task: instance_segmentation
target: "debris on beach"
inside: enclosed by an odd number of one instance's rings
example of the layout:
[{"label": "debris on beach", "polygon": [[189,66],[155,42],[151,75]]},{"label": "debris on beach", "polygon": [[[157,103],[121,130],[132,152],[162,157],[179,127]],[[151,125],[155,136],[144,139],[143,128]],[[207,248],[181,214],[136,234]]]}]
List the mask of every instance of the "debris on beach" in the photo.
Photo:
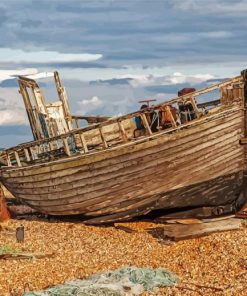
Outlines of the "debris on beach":
[{"label": "debris on beach", "polygon": [[9,219],[10,217],[7,207],[4,197],[4,195],[3,191],[1,187],[1,184],[0,187],[0,222],[2,222]]},{"label": "debris on beach", "polygon": [[112,271],[95,274],[85,279],[81,279],[65,282],[64,284],[39,292],[27,292],[22,296],[38,296],[61,295],[100,296],[104,295],[113,296],[128,296],[140,295],[145,291],[154,291],[155,288],[160,287],[166,287],[173,286],[179,283],[179,278],[174,274],[169,272],[162,268],[155,269],[149,268],[126,267]]},{"label": "debris on beach", "polygon": [[204,223],[185,224],[181,223],[175,224],[167,224],[162,227],[147,229],[148,233],[149,233],[160,240],[164,239],[168,239],[176,241],[195,238],[205,236],[216,232],[220,232],[234,230],[238,229],[242,227],[242,223],[241,219],[231,218],[212,222]]}]

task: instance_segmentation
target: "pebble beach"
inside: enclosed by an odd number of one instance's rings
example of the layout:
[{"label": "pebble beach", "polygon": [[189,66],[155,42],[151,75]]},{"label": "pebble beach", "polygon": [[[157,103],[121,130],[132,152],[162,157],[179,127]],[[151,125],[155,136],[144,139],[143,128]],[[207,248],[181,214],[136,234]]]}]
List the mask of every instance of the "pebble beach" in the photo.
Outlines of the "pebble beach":
[{"label": "pebble beach", "polygon": [[[81,223],[54,221],[43,221],[9,220],[0,224],[0,245],[22,252],[48,254],[53,255],[39,259],[32,258],[28,259],[0,260],[0,296],[20,296],[25,291],[41,290],[71,279],[82,278],[98,272],[113,270],[125,266],[148,267],[156,268],[161,267],[178,275],[182,281],[176,286],[171,288],[163,288],[153,292],[144,293],[144,295],[246,295],[247,287],[247,229],[244,225],[241,229],[208,235],[204,237],[176,242],[169,241],[161,243],[149,234],[145,229],[159,226],[161,225],[148,222],[118,223],[118,224],[135,230],[131,234],[112,226],[106,227],[87,226]],[[16,243],[15,228],[23,224],[25,231],[25,240],[21,243]]]}]

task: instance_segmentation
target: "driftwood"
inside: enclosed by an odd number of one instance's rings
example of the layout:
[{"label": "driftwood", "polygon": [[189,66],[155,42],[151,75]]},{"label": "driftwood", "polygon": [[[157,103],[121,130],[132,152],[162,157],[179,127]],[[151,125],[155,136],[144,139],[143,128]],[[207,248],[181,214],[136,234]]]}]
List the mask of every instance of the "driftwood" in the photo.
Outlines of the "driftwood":
[{"label": "driftwood", "polygon": [[230,218],[230,219],[213,222],[198,224],[183,225],[181,224],[166,225],[163,227],[148,229],[147,230],[151,235],[158,239],[170,239],[176,241],[188,239],[195,238],[208,235],[217,232],[227,231],[231,230],[240,229],[242,226],[241,219]]},{"label": "driftwood", "polygon": [[54,256],[54,253],[45,253],[47,254],[39,253],[21,253],[17,252],[15,253],[8,253],[2,254],[0,255],[0,259],[8,260],[11,259],[15,260],[18,259],[37,259],[50,258]]},{"label": "driftwood", "polygon": [[136,232],[136,230],[130,228],[125,226],[119,225],[114,225],[115,228],[119,230],[126,231],[124,232],[131,233]]}]

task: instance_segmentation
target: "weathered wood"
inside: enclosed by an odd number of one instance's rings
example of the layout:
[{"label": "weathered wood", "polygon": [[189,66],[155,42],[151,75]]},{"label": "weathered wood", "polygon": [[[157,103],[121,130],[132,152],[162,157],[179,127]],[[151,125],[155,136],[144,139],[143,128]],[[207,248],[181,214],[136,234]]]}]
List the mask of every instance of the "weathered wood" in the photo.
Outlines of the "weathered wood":
[{"label": "weathered wood", "polygon": [[121,121],[118,121],[119,130],[122,138],[124,142],[127,142],[128,141],[128,137],[126,132]]},{"label": "weathered wood", "polygon": [[22,165],[20,160],[19,155],[17,151],[14,151],[15,158],[17,163],[18,167],[21,167]]},{"label": "weathered wood", "polygon": [[[203,236],[211,234],[217,232],[227,231],[231,230],[240,229],[242,225],[241,226],[241,221],[240,219],[230,218],[232,219],[223,220],[215,222],[205,223],[200,224],[182,225],[166,225],[163,229],[163,236],[176,241],[194,238]],[[149,231],[150,235],[151,234],[155,229]]]},{"label": "weathered wood", "polygon": [[[192,121],[189,122],[185,124],[178,126],[174,129],[162,131],[162,134],[170,133],[176,130],[180,130],[189,127],[195,126],[201,123],[201,122],[213,120],[214,118],[218,118],[228,116],[232,113],[239,111],[239,107],[235,106],[230,109],[222,110],[216,114],[212,114],[209,118],[208,116]],[[79,132],[85,132],[102,127],[109,125],[120,119],[120,118],[116,119],[111,119],[106,122],[101,123],[94,126],[88,126],[88,127],[77,130],[72,131],[64,134],[63,136],[71,136]],[[41,144],[46,142],[48,140],[40,140],[25,144],[19,145],[10,149],[5,149],[6,152],[14,150],[19,149],[30,147],[34,147]],[[58,136],[57,136],[55,137],[50,138],[50,141],[58,140],[62,137]],[[129,115],[128,115],[120,117],[123,119],[131,118],[133,116]],[[140,111],[135,113],[136,116],[141,116]],[[150,136],[155,137],[160,136],[156,134],[154,134]],[[138,138],[136,141],[138,142]]]},{"label": "weathered wood", "polygon": [[89,116],[85,115],[85,116],[72,115],[72,118],[76,120],[76,121],[79,120],[85,120],[90,124],[103,122],[111,118],[107,116],[91,116],[93,115]]},{"label": "weathered wood", "polygon": [[[6,186],[17,197],[42,212],[55,215],[82,214],[90,218],[92,223],[99,223],[125,220],[158,209],[169,209],[178,207],[189,206],[193,207],[203,205],[218,206],[225,204],[234,207],[234,202],[240,191],[243,178],[243,162],[245,155],[245,147],[238,144],[244,133],[244,111],[242,98],[237,93],[229,99],[238,100],[236,104],[223,105],[214,109],[212,113],[203,116],[197,114],[198,118],[182,125],[176,126],[175,119],[171,129],[152,133],[146,115],[159,107],[143,110],[118,118],[112,118],[105,122],[88,127],[71,131],[63,135],[62,142],[67,155],[55,161],[42,163],[39,154],[45,153],[51,149],[48,142],[61,141],[61,136],[17,146],[17,151],[23,156],[23,148],[33,148],[33,154],[37,160],[36,164],[28,164],[21,168],[4,168],[0,170],[0,176]],[[136,116],[141,117],[147,135],[127,141],[116,141],[106,129],[117,128],[115,131],[122,134],[124,140],[131,134],[124,135],[125,128],[120,126],[118,122],[126,119],[131,120]],[[77,146],[82,133],[86,140],[86,150],[81,143],[85,153],[80,154],[76,150],[71,156],[66,137],[74,137]],[[187,100],[196,94],[190,94],[178,99]],[[167,109],[171,101],[161,104]],[[97,137],[101,140],[92,141],[92,137]],[[231,87],[232,80],[226,85]],[[11,149],[6,153],[12,153]]]},{"label": "weathered wood", "polygon": [[106,148],[108,147],[106,139],[102,130],[102,128],[99,128],[99,131],[103,146],[103,148],[107,149]]},{"label": "weathered wood", "polygon": [[86,141],[84,136],[83,133],[79,133],[79,135],[82,145],[84,152],[87,153],[88,151],[88,149]]},{"label": "weathered wood", "polygon": [[[62,160],[60,164],[54,164],[52,172],[64,170],[66,176],[73,173],[76,173],[78,169],[85,174],[90,168],[89,164],[95,161],[94,166],[97,170],[103,166],[112,167],[119,169],[116,164],[124,160],[140,160],[137,158],[147,155],[153,155],[161,150],[169,150],[165,153],[175,154],[192,146],[209,141],[212,138],[215,142],[221,136],[230,132],[238,130],[241,122],[240,117],[227,123],[218,121],[204,127],[204,131],[200,125],[192,130],[183,131],[183,135],[175,134],[171,137],[159,137],[154,141],[150,141],[137,145],[131,144],[131,154],[128,153],[130,148],[127,145],[125,149],[117,150],[112,150],[107,154],[109,160],[105,162],[101,162],[102,160],[106,160],[106,154],[100,154],[95,157],[95,155],[90,155],[90,157],[80,157],[80,161],[76,158],[68,163]],[[44,180],[43,185],[45,187],[49,184],[49,180],[53,177],[46,174],[50,172],[42,164],[37,168],[33,168],[25,171],[25,182],[41,181]],[[9,179],[17,184],[19,182],[17,177],[20,176],[20,183],[22,183],[23,175],[18,171],[13,170],[10,175],[14,177],[14,179]],[[62,172],[58,172],[61,179],[63,176]],[[178,151],[173,149],[176,147],[181,147]],[[198,136],[196,132],[200,133],[200,137],[198,140]],[[3,170],[3,176],[8,177],[4,172]],[[29,181],[28,175],[32,176]],[[119,159],[120,155],[122,159]]]},{"label": "weathered wood", "polygon": [[28,150],[29,149],[24,148],[25,157],[27,162],[29,162],[31,160],[30,157]]},{"label": "weathered wood", "polygon": [[54,253],[35,253],[16,252],[12,253],[8,253],[0,254],[0,259],[4,260],[8,260],[13,259],[11,260],[24,259],[37,259],[50,258],[54,256]]},{"label": "weathered wood", "polygon": [[247,138],[241,138],[239,142],[240,142],[241,145],[246,145],[247,143]]},{"label": "weathered wood", "polygon": [[[88,182],[94,184],[94,189],[95,191],[98,182],[109,180],[114,176],[118,176],[118,180],[112,179],[116,183],[125,181],[121,176],[133,174],[130,179],[134,181],[135,177],[143,178],[145,176],[150,176],[153,170],[153,175],[160,174],[158,167],[161,167],[161,171],[166,172],[168,168],[165,167],[169,165],[169,170],[178,167],[184,171],[188,168],[197,166],[197,162],[204,164],[204,159],[208,160],[212,157],[216,158],[225,154],[233,151],[237,152],[235,145],[233,145],[237,138],[233,134],[229,134],[229,138],[228,141],[224,135],[218,138],[219,143],[213,142],[211,145],[207,143],[196,146],[196,150],[189,149],[183,152],[184,153],[178,152],[182,157],[175,154],[179,150],[182,151],[182,147],[178,150],[174,154],[170,151],[169,155],[165,150],[157,154],[155,158],[151,155],[147,156],[139,161],[139,165],[137,168],[134,161],[129,162],[129,164],[125,163],[120,167],[119,165],[115,165],[116,167],[103,168],[97,171],[98,175],[85,172],[80,172],[80,174],[75,174],[69,179],[66,175],[64,178],[60,177],[60,182],[55,184],[58,186],[65,196],[67,189],[70,193],[70,184],[75,183],[72,188],[78,188],[84,185],[77,182],[80,180],[88,184]],[[36,189],[42,188],[42,191],[47,194],[51,189],[54,193],[59,190],[51,188],[55,186],[53,181],[39,182],[37,178],[37,182],[35,182],[34,188],[30,188],[29,192],[25,188],[25,184],[22,183],[20,190],[22,193],[24,189],[26,195],[31,194],[33,197],[36,193]],[[218,152],[212,150],[212,144]],[[26,177],[20,179],[25,182]],[[114,186],[114,183],[109,183],[109,185]],[[50,174],[50,180],[54,179]],[[157,166],[157,162],[159,162],[159,166]],[[19,188],[17,184],[15,188]],[[52,195],[48,197],[52,199]],[[97,182],[94,178],[97,177]],[[170,176],[170,178],[174,177],[176,176]],[[191,161],[195,161],[192,164]]]},{"label": "weathered wood", "polygon": [[212,106],[216,106],[220,104],[221,103],[219,99],[218,99],[216,100],[215,100],[203,103],[197,103],[197,107],[200,108]]},{"label": "weathered wood", "polygon": [[[135,187],[137,186],[130,186],[127,181],[129,179],[123,180],[125,179],[120,179],[120,182],[124,182],[128,188],[130,188],[134,190],[133,194],[137,194],[136,188]],[[183,176],[183,171],[180,170],[180,174],[177,174],[175,180],[173,176],[173,183],[176,184],[178,183],[178,180],[180,176]],[[149,186],[151,186],[155,187],[155,183],[153,184],[152,184],[146,183],[146,182],[145,178],[144,181],[146,184],[146,187],[141,184],[140,187],[152,189],[152,187],[149,188]],[[118,187],[116,188],[115,189],[115,195],[120,193],[120,188]],[[69,196],[71,203],[73,200],[71,195],[72,193],[68,191],[68,198]],[[90,198],[96,198],[96,196],[93,192],[91,193],[90,194]],[[46,195],[44,196],[50,199],[51,198],[55,198],[55,194],[54,192],[54,196]],[[67,194],[65,191],[61,194],[63,194],[63,198],[65,198]],[[67,202],[65,199],[63,202],[61,201],[63,200],[59,199],[61,203],[62,203],[68,203],[68,199]],[[112,196],[110,195],[112,194],[108,193],[105,195],[109,198]],[[166,189],[169,189],[169,183],[164,184],[166,185]],[[134,178],[133,177],[128,175],[125,177],[132,179]],[[93,188],[96,190],[98,186],[95,184]],[[150,172],[147,172],[147,179],[150,178],[148,174]],[[198,179],[201,180],[201,175],[198,175]],[[34,199],[34,195],[35,194],[31,195],[31,199]],[[220,171],[222,168],[223,167],[216,168]],[[191,169],[191,168],[191,167],[188,168],[188,173]],[[98,194],[100,193],[101,194],[102,193],[102,189],[101,189]],[[80,193],[77,189],[77,195]],[[133,180],[133,183],[137,183],[135,182],[137,181]],[[154,176],[155,180],[157,177],[158,176]],[[232,154],[236,151],[232,150],[234,151],[230,154]],[[57,198],[59,198],[59,194],[58,193]],[[26,198],[28,198],[27,194],[26,196],[25,194]],[[156,187],[157,185],[157,180],[156,182]],[[159,174],[160,174],[159,170],[158,173]],[[238,156],[237,154],[236,159]],[[102,185],[100,184],[102,186],[103,186],[103,182]],[[113,188],[112,191],[114,192]],[[225,148],[228,149],[228,147]],[[218,155],[214,156],[217,157],[217,156]],[[222,159],[218,160],[221,161],[221,160]],[[197,163],[194,164],[197,165]],[[177,169],[176,166],[175,169]],[[187,172],[187,171],[185,172],[186,174]],[[125,194],[122,195],[125,196]],[[83,200],[85,199],[84,197]]]},{"label": "weathered wood", "polygon": [[7,152],[6,156],[7,164],[10,168],[12,165],[11,160],[9,154]]},{"label": "weathered wood", "polygon": [[146,114],[144,112],[142,115],[141,113],[141,118],[143,122],[143,124],[146,130],[148,135],[152,135],[152,133],[151,129],[147,120]]},{"label": "weathered wood", "polygon": [[166,111],[169,115],[170,120],[173,128],[175,128],[177,125],[175,120],[171,112],[170,107],[171,106],[166,106],[165,109]]},{"label": "weathered wood", "polygon": [[75,118],[76,127],[79,128],[80,128],[80,122],[78,118]]},{"label": "weathered wood", "polygon": [[72,116],[70,110],[69,104],[66,92],[64,87],[62,86],[61,81],[59,75],[57,71],[55,71],[54,74],[54,78],[57,91],[58,92],[59,98],[62,103],[63,108],[67,125],[69,130],[72,130]]},{"label": "weathered wood", "polygon": [[197,118],[200,118],[201,116],[201,115],[195,102],[195,99],[196,98],[192,97],[191,96],[190,101],[192,105]]},{"label": "weathered wood", "polygon": [[71,155],[70,149],[68,143],[68,139],[67,138],[63,138],[64,149],[66,154],[69,156]]}]

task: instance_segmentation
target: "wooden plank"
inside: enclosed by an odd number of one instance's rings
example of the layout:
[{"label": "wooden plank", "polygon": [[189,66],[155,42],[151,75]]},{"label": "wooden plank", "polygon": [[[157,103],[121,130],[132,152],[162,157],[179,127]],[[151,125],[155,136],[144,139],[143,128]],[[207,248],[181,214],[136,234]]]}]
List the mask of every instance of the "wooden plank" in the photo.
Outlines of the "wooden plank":
[{"label": "wooden plank", "polygon": [[10,156],[7,152],[6,156],[6,160],[7,160],[8,167],[12,167],[11,158],[10,160]]},{"label": "wooden plank", "polygon": [[246,145],[247,143],[247,138],[241,138],[239,142],[240,142],[241,145]]},{"label": "wooden plank", "polygon": [[195,102],[195,98],[192,96],[190,99],[190,101],[192,105],[197,118],[200,118],[201,116],[201,115]]},{"label": "wooden plank", "polygon": [[[151,153],[153,154],[159,152],[161,148],[169,150],[173,149],[177,146],[183,145],[183,149],[188,149],[186,148],[192,147],[193,143],[197,145],[205,141],[209,141],[210,138],[207,138],[208,134],[211,137],[218,138],[222,135],[229,133],[232,129],[236,130],[238,129],[236,125],[232,125],[232,128],[228,127],[229,131],[227,131],[227,127],[229,123],[225,123],[220,125],[216,125],[215,127],[211,126],[209,130],[201,131],[199,140],[196,135],[190,135],[185,132],[180,140],[175,137],[174,141],[170,140],[167,144],[167,139],[161,140],[160,138],[158,142],[148,142],[144,145],[139,146],[144,150],[132,150],[132,154],[127,154],[123,156],[125,160],[129,160],[134,159],[139,161],[136,156],[133,152],[135,151],[139,153],[139,157],[147,155]],[[71,160],[68,164],[68,166],[61,166],[60,169],[66,170],[66,175],[67,177],[71,170],[76,172],[78,166],[82,166],[79,171],[87,171],[88,167],[84,165],[86,164],[82,158],[80,161],[75,163],[76,164],[75,169],[71,169],[75,166]],[[115,153],[115,151],[111,151],[111,154],[108,154],[111,158],[104,164],[109,167],[113,165],[118,169],[119,169],[116,165],[119,160],[115,157],[120,155],[119,153]],[[36,179],[40,181],[43,180],[47,182],[51,179],[51,176],[45,174],[41,177],[42,171],[40,167],[37,171],[38,175]],[[29,169],[25,175],[26,182],[28,182],[28,175],[33,174],[30,180],[32,183],[35,179],[36,172]],[[102,167],[101,163],[97,161],[97,163],[93,165],[97,168]],[[89,164],[97,160],[95,159],[89,159]],[[128,152],[128,148],[120,153],[124,154]],[[57,171],[53,164],[52,171]],[[11,172],[11,175],[16,177],[15,172]],[[9,181],[17,182],[19,181],[15,178],[15,179]],[[171,152],[177,152],[181,150],[171,150]],[[22,174],[20,179],[21,183],[23,179],[23,175]],[[105,156],[101,159],[97,159],[99,161],[105,159]],[[63,176],[61,172],[59,172],[60,178]],[[48,186],[48,183],[44,183],[44,186]],[[153,150],[147,150],[145,149],[152,149]],[[46,173],[46,171],[43,172]]]},{"label": "wooden plank", "polygon": [[30,160],[30,156],[28,150],[29,149],[24,148],[24,152],[25,156],[27,162],[30,162],[31,158]]},{"label": "wooden plank", "polygon": [[[118,176],[119,182],[127,184],[121,188],[120,187],[112,188],[110,187],[113,185],[112,181],[103,180],[98,184],[94,184],[92,179],[91,185],[92,184],[91,190],[89,192],[89,182],[87,181],[83,184],[87,192],[83,192],[80,188],[75,188],[75,197],[80,194],[89,194],[89,198],[93,198],[100,194],[107,194],[107,196],[111,196],[111,190],[115,195],[117,192],[123,194],[124,198],[126,198],[129,191],[130,193],[132,189],[136,192],[136,188],[138,189],[143,188],[143,192],[150,192],[151,190],[156,188],[158,191],[162,191],[163,186],[166,190],[170,190],[173,188],[170,186],[179,185],[179,178],[180,178],[189,172],[194,172],[196,175],[199,183],[202,179],[202,175],[206,173],[202,171],[200,175],[195,168],[193,170],[193,166],[188,166],[188,170],[181,170],[181,168],[178,172],[176,166],[177,176],[172,176],[167,180],[166,184],[162,186],[157,184],[164,178],[167,173],[166,167],[163,168],[161,163],[161,170],[157,170],[157,175],[154,173],[151,179],[149,174],[153,171],[147,171],[146,179],[142,176],[141,181],[137,181],[130,175],[126,176],[125,180],[119,177]],[[73,202],[73,193],[70,188],[67,192],[61,189],[61,191],[63,198],[69,197],[71,202]],[[44,198],[51,199],[59,198],[59,192],[54,192],[49,194],[44,193]],[[35,196],[35,191],[32,195],[31,190],[30,192],[31,196],[30,197],[33,201]],[[216,162],[215,166],[217,166],[217,171],[220,171],[221,167]],[[106,181],[108,185],[108,190],[104,189],[105,183],[104,181]],[[214,169],[212,166],[211,174],[216,174]],[[27,194],[22,191],[25,198],[29,199]],[[187,177],[186,181],[190,184],[190,178]],[[124,194],[123,190],[126,185],[127,190]],[[234,150],[228,155],[234,155]],[[158,176],[162,177],[160,180],[156,177]],[[38,198],[41,199],[41,191]],[[208,174],[208,178],[211,178],[210,174]],[[86,196],[82,197],[85,201]],[[210,167],[211,163],[209,163],[208,168]],[[206,166],[202,168],[202,169],[206,169]],[[233,165],[235,160],[232,160]],[[130,182],[133,182],[132,187]],[[225,156],[227,162],[229,161]],[[163,169],[163,174],[161,173]],[[153,180],[157,180],[154,182]],[[135,185],[135,183],[139,183]],[[201,156],[198,157],[201,158]],[[142,194],[142,192],[139,193]]]},{"label": "wooden plank", "polygon": [[87,153],[88,151],[87,142],[86,141],[83,133],[79,133],[79,135],[82,145],[84,152]]},{"label": "wooden plank", "polygon": [[99,127],[99,131],[103,146],[104,150],[105,149],[108,147],[107,142],[105,138],[104,134],[101,127]]},{"label": "wooden plank", "polygon": [[[191,127],[197,125],[198,125],[203,122],[205,122],[218,118],[227,116],[232,113],[242,110],[240,106],[235,106],[230,109],[223,110],[222,112],[191,121],[187,123],[176,127],[174,130],[179,130],[183,129],[187,127]],[[89,131],[93,129],[101,127],[101,128],[107,125],[114,123],[121,118],[121,120],[129,118],[132,118],[132,115],[137,116],[141,116],[140,111],[135,113],[120,117],[120,118],[109,119],[109,120],[100,124],[97,124],[93,126],[89,126],[84,128],[81,128],[79,131],[84,132]],[[33,146],[46,142],[48,140],[39,140],[27,144],[23,144],[9,149],[6,149],[7,153],[10,150]],[[70,136],[78,132],[78,131],[79,130],[75,130],[64,134],[64,136]],[[56,140],[62,138],[59,136],[54,137],[50,138],[50,141]],[[164,134],[171,133],[173,130],[166,130],[161,133]],[[161,135],[156,133],[148,136],[152,136],[156,137]],[[146,138],[147,141],[150,138]],[[138,139],[136,139],[136,142],[138,142]]]},{"label": "wooden plank", "polygon": [[173,127],[175,128],[177,125],[175,120],[171,112],[170,107],[171,106],[166,106],[165,108],[166,112],[170,115],[169,116],[172,126]]},{"label": "wooden plank", "polygon": [[14,151],[15,158],[17,163],[18,167],[22,167],[20,160],[19,155],[17,151]]},{"label": "wooden plank", "polygon": [[140,114],[142,121],[148,135],[152,135],[152,133],[151,129],[147,120],[146,114],[144,113],[142,114]]},{"label": "wooden plank", "polygon": [[122,138],[124,142],[127,142],[128,141],[128,137],[123,125],[121,121],[117,121],[120,133]]},{"label": "wooden plank", "polygon": [[71,154],[70,149],[68,143],[67,138],[63,138],[63,143],[65,152],[69,157]]},{"label": "wooden plank", "polygon": [[[160,234],[161,238],[167,238],[176,241],[195,238],[200,237],[211,234],[217,232],[219,232],[240,229],[242,226],[241,219],[238,219],[232,218],[230,219],[213,222],[199,224],[181,225],[166,225],[166,226],[162,228],[162,230]],[[155,228],[148,231],[151,235],[155,233]],[[157,238],[157,234],[155,237]]]},{"label": "wooden plank", "polygon": [[[128,175],[123,179],[123,177],[118,178],[119,182],[121,182],[121,187],[119,186],[115,188],[113,185],[112,180],[108,181],[109,187],[108,189],[104,189],[104,187],[98,193],[105,194],[110,194],[116,190],[121,191],[126,187],[128,192],[131,191],[130,187],[132,186],[134,190],[136,182],[139,186],[144,186],[139,183],[143,183],[148,187],[151,179],[151,183],[154,178],[157,187],[157,183],[162,176],[164,177],[167,171],[166,167],[163,167],[162,162],[160,166],[156,170],[152,175],[152,168],[145,170],[143,174],[140,174],[140,172],[132,173],[134,176]],[[95,193],[90,191],[88,186],[85,187],[85,184],[89,184],[89,180],[87,178],[82,184],[82,180],[80,178],[80,182],[77,182],[78,178],[74,178],[74,180],[69,183],[68,182],[68,186],[63,186],[66,184],[62,184],[55,190],[53,189],[53,193],[49,194],[47,193],[52,190],[52,188],[38,188],[35,183],[35,189],[26,189],[22,186],[19,193],[22,192],[28,200],[30,194],[30,199],[35,199],[35,196],[38,192],[39,194],[38,198],[41,199],[41,193],[43,193],[45,198],[54,199],[52,198],[57,198],[59,193],[58,190],[61,190],[62,195],[64,199],[67,195],[72,197],[71,186],[76,190],[76,194],[83,194],[82,188],[84,186],[86,190],[85,195],[90,193],[90,197],[92,198],[96,197]],[[177,179],[170,175],[170,178],[166,180],[166,188],[168,191],[170,187],[169,182],[171,180],[176,183]],[[99,186],[96,181],[93,185],[92,191],[96,191]],[[179,175],[183,173],[180,168],[180,171],[177,171],[177,178],[179,178]],[[187,165],[189,171],[192,171],[191,166]],[[177,165],[178,167],[184,165],[179,163]],[[228,145],[224,149],[229,150]],[[141,178],[141,181],[136,180],[137,178]],[[198,157],[199,158],[203,157],[200,154]],[[185,165],[190,162],[189,158],[188,161]],[[184,173],[188,173],[185,169]],[[69,202],[73,202],[72,198]],[[153,178],[150,178],[151,173]],[[222,154],[220,150],[219,155]],[[68,178],[67,182],[71,180]],[[196,161],[194,165],[197,165]],[[101,186],[104,186],[103,182]],[[114,178],[114,175],[111,176]],[[16,192],[18,193],[18,189]]]},{"label": "wooden plank", "polygon": [[75,118],[76,127],[79,128],[80,128],[80,120],[77,118]]}]

